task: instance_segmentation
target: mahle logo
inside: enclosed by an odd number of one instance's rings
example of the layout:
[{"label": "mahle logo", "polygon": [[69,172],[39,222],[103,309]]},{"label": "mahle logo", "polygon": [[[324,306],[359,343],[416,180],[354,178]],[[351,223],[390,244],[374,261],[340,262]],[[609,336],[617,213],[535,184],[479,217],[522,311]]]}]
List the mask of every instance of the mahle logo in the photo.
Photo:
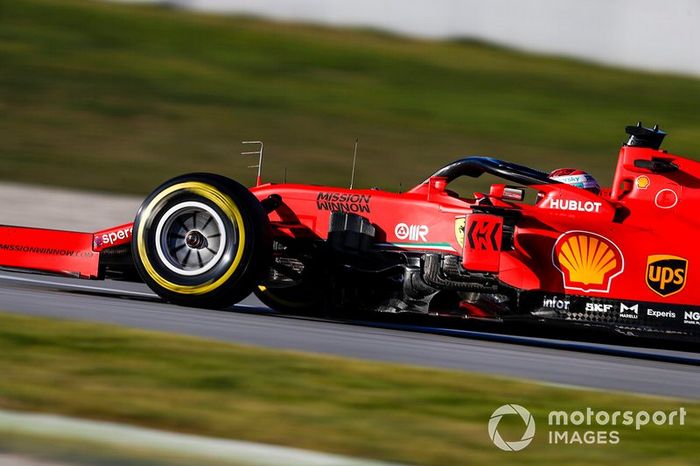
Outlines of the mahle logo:
[{"label": "mahle logo", "polygon": [[680,292],[685,287],[687,276],[688,261],[684,258],[670,255],[653,255],[648,257],[646,272],[646,283],[651,290],[663,297],[666,297]]},{"label": "mahle logo", "polygon": [[[527,447],[532,441],[534,437],[536,428],[534,418],[526,408],[516,404],[508,404],[500,407],[494,411],[489,421],[488,428],[489,435],[494,444],[500,449],[504,451],[520,451]],[[508,415],[519,415],[525,424],[525,430],[520,440],[508,442],[503,439],[498,431],[498,426],[503,416]]]}]

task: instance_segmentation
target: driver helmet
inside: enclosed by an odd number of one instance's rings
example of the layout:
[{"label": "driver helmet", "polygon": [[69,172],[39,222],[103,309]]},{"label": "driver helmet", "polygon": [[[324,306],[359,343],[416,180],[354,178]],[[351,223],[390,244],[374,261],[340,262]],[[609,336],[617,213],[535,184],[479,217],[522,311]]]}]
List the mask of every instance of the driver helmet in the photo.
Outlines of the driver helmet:
[{"label": "driver helmet", "polygon": [[599,195],[601,191],[600,186],[594,177],[588,173],[582,170],[569,168],[560,168],[549,173],[548,178],[557,181],[584,189]]}]

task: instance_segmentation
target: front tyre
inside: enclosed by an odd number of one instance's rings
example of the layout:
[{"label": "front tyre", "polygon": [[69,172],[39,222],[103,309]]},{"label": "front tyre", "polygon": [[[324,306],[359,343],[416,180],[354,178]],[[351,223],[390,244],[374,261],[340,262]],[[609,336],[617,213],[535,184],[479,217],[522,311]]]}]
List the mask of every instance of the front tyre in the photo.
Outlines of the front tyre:
[{"label": "front tyre", "polygon": [[139,210],[134,223],[132,249],[135,264],[139,274],[151,289],[167,301],[182,305],[207,308],[224,308],[236,303],[250,294],[269,268],[272,249],[269,222],[263,207],[247,188],[230,179],[214,174],[196,173],[181,176],[166,182],[147,197]]}]

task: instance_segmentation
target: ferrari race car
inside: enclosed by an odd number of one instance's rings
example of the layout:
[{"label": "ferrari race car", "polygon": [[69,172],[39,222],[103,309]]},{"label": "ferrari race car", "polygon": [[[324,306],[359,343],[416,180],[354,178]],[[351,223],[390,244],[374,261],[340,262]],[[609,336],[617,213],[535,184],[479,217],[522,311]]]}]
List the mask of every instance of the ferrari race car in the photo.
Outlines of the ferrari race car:
[{"label": "ferrari race car", "polygon": [[[92,234],[7,226],[0,227],[0,267],[73,275],[88,279],[139,278],[166,301],[181,305],[208,308],[227,308],[253,292],[270,308],[284,312],[308,313],[322,311],[409,313],[498,321],[518,320],[553,321],[605,327],[629,334],[700,336],[700,285],[693,285],[694,267],[700,267],[700,250],[692,239],[700,230],[697,210],[700,205],[700,163],[659,149],[666,133],[639,125],[626,128],[630,140],[621,148],[612,186],[597,194],[550,178],[544,172],[492,158],[470,156],[446,165],[417,186],[404,193],[308,185],[260,183],[250,189],[224,176],[202,173],[184,175],[165,182],[144,200],[133,222]],[[501,179],[487,191],[464,199],[447,187],[459,177],[479,177],[485,173]],[[536,199],[526,202],[527,190],[536,193]]]}]

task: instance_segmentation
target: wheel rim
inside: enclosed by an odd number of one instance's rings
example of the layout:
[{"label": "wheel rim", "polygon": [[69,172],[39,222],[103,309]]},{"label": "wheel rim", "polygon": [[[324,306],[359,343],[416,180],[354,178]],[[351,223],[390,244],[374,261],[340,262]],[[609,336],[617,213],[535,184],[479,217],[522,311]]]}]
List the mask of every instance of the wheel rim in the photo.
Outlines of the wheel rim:
[{"label": "wheel rim", "polygon": [[[221,260],[224,255],[227,243],[227,234],[224,222],[221,215],[211,207],[201,202],[190,201],[175,205],[162,215],[158,222],[156,230],[156,251],[161,263],[174,273],[184,276],[191,276],[200,275],[212,269]],[[233,236],[229,241],[235,242],[237,236],[234,225]]]}]

